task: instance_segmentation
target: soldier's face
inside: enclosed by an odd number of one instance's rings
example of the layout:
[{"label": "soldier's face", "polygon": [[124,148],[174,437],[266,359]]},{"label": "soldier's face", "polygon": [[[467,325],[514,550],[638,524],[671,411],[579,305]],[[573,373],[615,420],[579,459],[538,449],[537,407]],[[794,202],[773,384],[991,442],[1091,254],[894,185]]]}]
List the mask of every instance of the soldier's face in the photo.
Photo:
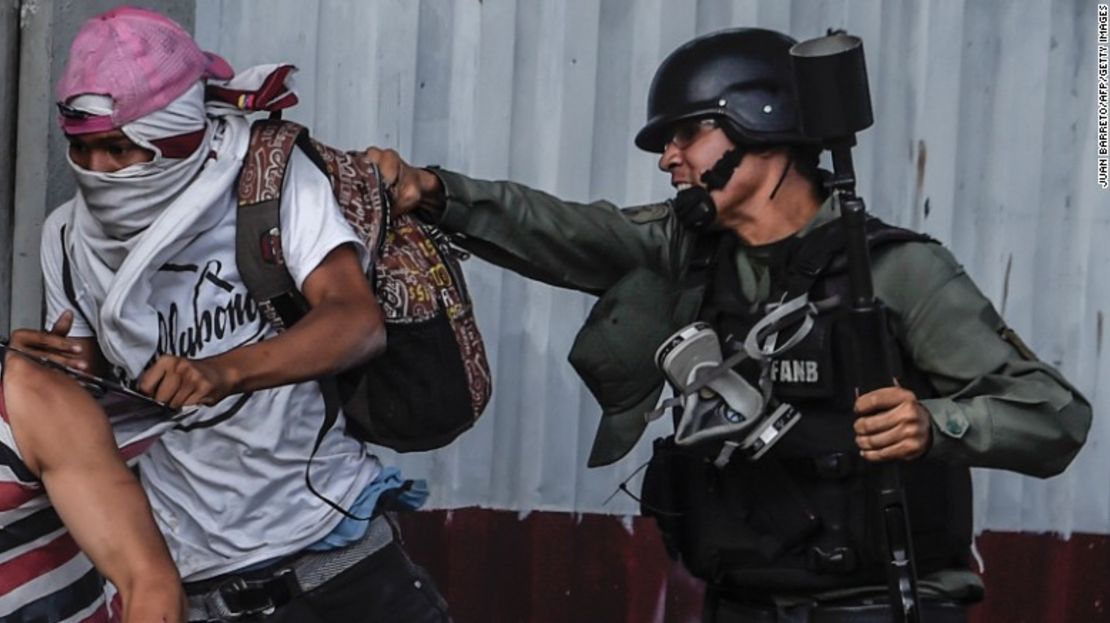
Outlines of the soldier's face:
[{"label": "soldier's face", "polygon": [[[672,185],[677,191],[692,186],[704,186],[700,176],[715,165],[726,152],[734,148],[734,144],[717,124],[708,119],[681,121],[672,130],[672,135],[659,159],[658,167],[670,176]],[[760,159],[749,153],[744,156],[725,187],[710,193],[721,217],[739,209],[746,199],[751,196],[763,177]]]},{"label": "soldier's face", "polygon": [[711,119],[693,119],[679,122],[671,129],[671,134],[659,159],[659,169],[671,175],[671,184],[678,190],[693,186],[702,186],[701,175],[715,164],[725,152],[734,146],[716,122]]}]

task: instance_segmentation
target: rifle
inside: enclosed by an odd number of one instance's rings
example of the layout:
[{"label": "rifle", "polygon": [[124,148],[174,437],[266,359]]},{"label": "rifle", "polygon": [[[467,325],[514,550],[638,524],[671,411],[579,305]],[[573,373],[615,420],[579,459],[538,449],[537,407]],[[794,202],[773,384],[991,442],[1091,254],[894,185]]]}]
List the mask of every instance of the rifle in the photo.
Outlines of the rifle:
[{"label": "rifle", "polygon": [[[894,381],[886,307],[874,297],[870,257],[865,228],[867,216],[863,199],[855,194],[856,181],[851,152],[856,143],[855,133],[872,125],[873,120],[862,41],[841,31],[830,30],[826,36],[796,44],[791,50],[803,128],[806,135],[819,141],[832,155],[834,174],[828,185],[839,201],[847,254],[851,300],[847,315],[853,345],[851,359],[860,394],[891,385]],[[870,482],[875,495],[877,520],[886,564],[888,591],[894,620],[903,623],[919,623],[920,608],[909,521],[901,475],[901,463],[885,462],[870,465]]]}]

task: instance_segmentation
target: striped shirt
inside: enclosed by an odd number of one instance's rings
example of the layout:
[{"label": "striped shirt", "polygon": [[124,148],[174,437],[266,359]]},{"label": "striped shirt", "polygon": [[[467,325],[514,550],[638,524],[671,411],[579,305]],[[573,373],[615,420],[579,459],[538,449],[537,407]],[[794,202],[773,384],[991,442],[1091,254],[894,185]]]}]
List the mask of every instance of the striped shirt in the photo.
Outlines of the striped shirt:
[{"label": "striped shirt", "polygon": [[[106,582],[78,547],[52,506],[40,481],[27,467],[15,444],[0,383],[0,623],[107,623],[120,620],[121,610],[118,594]],[[114,430],[123,455],[130,463],[173,422],[162,418],[158,421],[124,414]]]}]

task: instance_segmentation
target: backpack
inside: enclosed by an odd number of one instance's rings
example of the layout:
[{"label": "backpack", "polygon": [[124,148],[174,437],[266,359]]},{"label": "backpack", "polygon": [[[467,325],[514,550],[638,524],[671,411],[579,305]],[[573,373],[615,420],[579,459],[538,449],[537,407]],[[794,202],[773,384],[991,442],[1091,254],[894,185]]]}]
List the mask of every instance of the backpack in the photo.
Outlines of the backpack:
[{"label": "backpack", "polygon": [[241,277],[264,316],[279,332],[295,324],[309,309],[283,262],[281,239],[280,205],[286,167],[294,148],[300,148],[329,179],[344,216],[368,250],[372,261],[367,277],[384,313],[388,344],[384,354],[335,378],[320,380],[328,413],[316,445],[337,416],[339,403],[344,409],[349,435],[402,452],[430,450],[446,445],[474,424],[489,400],[492,384],[487,358],[459,262],[445,233],[408,215],[392,216],[377,167],[367,162],[360,153],[337,150],[311,139],[306,128],[291,122],[271,119],[255,121],[238,184],[236,255]]}]

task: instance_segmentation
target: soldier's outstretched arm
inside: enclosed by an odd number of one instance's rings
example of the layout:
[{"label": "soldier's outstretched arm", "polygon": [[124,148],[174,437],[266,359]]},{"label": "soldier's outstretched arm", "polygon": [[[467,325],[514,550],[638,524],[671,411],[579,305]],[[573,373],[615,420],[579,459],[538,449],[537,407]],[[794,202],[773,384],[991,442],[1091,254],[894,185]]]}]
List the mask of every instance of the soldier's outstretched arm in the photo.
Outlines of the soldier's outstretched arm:
[{"label": "soldier's outstretched arm", "polygon": [[881,256],[875,263],[876,292],[896,313],[897,330],[916,367],[925,373],[941,396],[919,400],[932,421],[930,457],[976,466],[1006,469],[1040,477],[1049,477],[1064,470],[1084,444],[1093,417],[1090,403],[1055,368],[1039,360],[1010,329],[951,254],[938,244],[910,243]]},{"label": "soldier's outstretched arm", "polygon": [[458,244],[486,260],[545,283],[597,294],[607,289],[634,268],[646,267],[668,276],[681,269],[685,249],[684,234],[666,203],[623,210],[608,202],[579,203],[566,201],[514,182],[476,180],[454,172],[411,167],[395,151],[372,148],[366,152],[367,158],[378,165],[394,200],[393,211],[400,214],[415,211],[422,219],[436,224],[449,232],[463,235]]},{"label": "soldier's outstretched arm", "polygon": [[3,391],[13,435],[26,466],[40,478],[53,505],[73,537],[98,570],[112,581],[123,598],[125,623],[184,620],[184,600],[180,578],[159,532],[141,486],[120,457],[105,414],[87,393],[72,380],[13,354],[7,357],[3,371]]}]

